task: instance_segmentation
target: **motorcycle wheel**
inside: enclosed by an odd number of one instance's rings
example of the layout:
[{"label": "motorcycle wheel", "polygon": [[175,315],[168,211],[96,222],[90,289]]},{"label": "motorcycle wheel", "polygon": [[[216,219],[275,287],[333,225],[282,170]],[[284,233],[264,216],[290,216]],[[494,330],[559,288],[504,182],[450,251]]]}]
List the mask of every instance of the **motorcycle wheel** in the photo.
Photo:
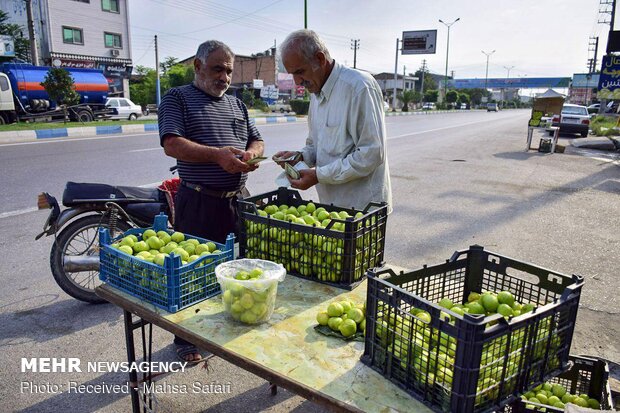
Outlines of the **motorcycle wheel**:
[{"label": "motorcycle wheel", "polygon": [[[99,255],[98,227],[108,227],[108,217],[99,215],[88,215],[72,222],[59,233],[52,247],[50,255],[50,264],[53,276],[55,280],[62,290],[72,297],[85,302],[97,304],[107,302],[95,294],[94,289],[101,284],[99,280],[99,271],[89,271],[69,272],[65,270],[63,263],[64,257],[70,255],[78,256],[89,255]],[[116,234],[110,234],[112,238],[131,228],[129,224],[119,219],[116,226]]]}]

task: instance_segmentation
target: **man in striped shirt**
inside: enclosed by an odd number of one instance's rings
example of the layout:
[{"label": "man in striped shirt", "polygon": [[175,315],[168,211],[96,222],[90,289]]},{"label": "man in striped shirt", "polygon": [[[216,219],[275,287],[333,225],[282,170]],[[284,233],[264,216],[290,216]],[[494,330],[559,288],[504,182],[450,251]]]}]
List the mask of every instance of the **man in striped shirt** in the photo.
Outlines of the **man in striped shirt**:
[{"label": "man in striped shirt", "polygon": [[[237,198],[244,186],[248,173],[256,169],[258,165],[249,165],[247,161],[263,154],[264,146],[259,132],[249,118],[247,108],[240,100],[225,93],[229,86],[232,78],[234,55],[230,48],[222,42],[211,40],[200,45],[194,60],[195,77],[192,84],[171,89],[163,98],[158,111],[160,142],[166,154],[177,160],[178,172],[182,182],[175,199],[175,230],[224,243],[228,234],[236,231],[237,221]],[[177,352],[184,361],[195,362],[202,358],[194,346],[176,336]]]}]

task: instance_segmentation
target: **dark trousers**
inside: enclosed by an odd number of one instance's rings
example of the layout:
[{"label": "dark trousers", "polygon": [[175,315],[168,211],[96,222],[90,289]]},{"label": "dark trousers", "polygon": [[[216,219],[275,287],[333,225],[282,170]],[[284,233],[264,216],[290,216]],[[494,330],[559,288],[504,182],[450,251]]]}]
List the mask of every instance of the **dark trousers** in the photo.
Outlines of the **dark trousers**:
[{"label": "dark trousers", "polygon": [[[175,198],[175,230],[187,234],[196,236],[220,243],[225,243],[227,235],[231,233],[238,234],[237,228],[238,224],[237,197],[225,198],[216,198],[183,186],[180,186]],[[178,345],[184,345],[193,344],[175,335],[174,343]]]}]

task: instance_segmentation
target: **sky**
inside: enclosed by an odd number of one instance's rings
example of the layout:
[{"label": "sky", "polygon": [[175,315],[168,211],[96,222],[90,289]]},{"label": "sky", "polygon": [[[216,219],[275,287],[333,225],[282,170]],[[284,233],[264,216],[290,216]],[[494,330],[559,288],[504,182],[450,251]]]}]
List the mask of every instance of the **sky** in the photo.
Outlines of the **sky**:
[{"label": "sky", "polygon": [[[447,29],[438,19],[448,23],[460,18],[450,29],[448,75],[454,70],[456,78],[485,78],[487,58],[482,52],[495,52],[489,57],[488,77],[570,77],[574,73],[587,73],[587,59],[594,57],[593,51],[589,51],[590,37],[599,37],[598,59],[599,67],[605,47],[609,25],[598,22],[610,20],[610,14],[599,13],[604,0],[384,0],[308,0],[308,27],[319,34],[336,60],[353,67],[352,39],[358,39],[357,68],[375,73],[395,71],[396,38],[402,38],[402,31],[419,30],[437,30],[437,50],[435,54],[417,55],[398,55],[398,71],[410,73],[420,68],[424,58],[431,73],[444,74],[446,66]],[[193,56],[200,42],[210,39],[222,40],[237,54],[246,55],[264,51],[280,43],[292,31],[304,27],[304,0],[233,0],[226,2],[207,0],[127,0],[129,4],[132,51],[134,66],[155,67],[154,35],[158,35],[160,61],[169,56],[181,59]]]}]

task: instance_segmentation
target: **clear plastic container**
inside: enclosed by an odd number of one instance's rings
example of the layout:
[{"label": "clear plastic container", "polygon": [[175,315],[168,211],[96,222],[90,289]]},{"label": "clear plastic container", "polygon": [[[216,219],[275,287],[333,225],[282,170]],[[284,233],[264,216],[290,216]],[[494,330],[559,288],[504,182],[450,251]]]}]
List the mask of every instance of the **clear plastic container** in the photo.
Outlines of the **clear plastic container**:
[{"label": "clear plastic container", "polygon": [[[240,259],[219,264],[214,270],[222,291],[222,298],[225,309],[232,318],[243,323],[252,325],[262,323],[269,320],[274,310],[278,283],[284,280],[286,269],[280,264],[265,260],[255,259]],[[239,271],[245,271],[249,273],[256,269],[262,270],[262,274],[257,278],[241,280],[235,278]]]}]

